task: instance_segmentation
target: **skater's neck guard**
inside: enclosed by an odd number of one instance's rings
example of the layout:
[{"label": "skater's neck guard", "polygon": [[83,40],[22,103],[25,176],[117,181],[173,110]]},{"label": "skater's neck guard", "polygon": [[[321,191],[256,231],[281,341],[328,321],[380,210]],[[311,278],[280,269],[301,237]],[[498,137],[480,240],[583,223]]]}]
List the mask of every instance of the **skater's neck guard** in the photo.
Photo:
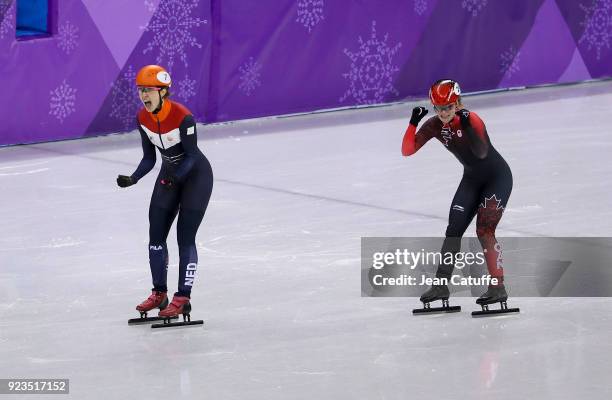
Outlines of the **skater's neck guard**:
[{"label": "skater's neck guard", "polygon": [[162,108],[158,114],[149,113],[143,106],[138,114],[138,120],[140,125],[147,128],[151,132],[163,134],[167,133],[179,128],[185,117],[192,114],[187,108],[179,103],[166,99]]},{"label": "skater's neck guard", "polygon": [[167,118],[170,113],[172,106],[172,102],[167,99],[163,99],[162,102],[161,108],[155,113],[151,113],[151,116],[156,120],[163,121]]}]

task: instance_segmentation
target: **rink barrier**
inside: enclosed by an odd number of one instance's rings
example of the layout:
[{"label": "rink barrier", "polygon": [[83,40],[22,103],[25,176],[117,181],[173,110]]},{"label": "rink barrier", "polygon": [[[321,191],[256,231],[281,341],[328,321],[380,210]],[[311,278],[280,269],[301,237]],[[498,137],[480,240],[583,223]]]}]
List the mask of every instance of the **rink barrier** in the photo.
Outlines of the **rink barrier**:
[{"label": "rink barrier", "polygon": [[[152,63],[163,64],[173,76],[173,98],[189,107],[199,123],[216,123],[274,116],[291,116],[389,104],[426,98],[430,84],[441,77],[451,77],[459,81],[465,94],[612,77],[612,49],[598,38],[600,15],[609,12],[605,1],[585,6],[578,2],[536,0],[505,2],[411,2],[392,0],[382,8],[378,1],[338,2],[304,0],[280,0],[249,3],[237,0],[161,0],[141,1],[107,0],[103,8],[82,0],[50,2],[51,36],[17,41],[15,0],[0,1],[0,74],[5,95],[0,98],[0,107],[6,111],[0,131],[0,145],[41,142],[133,131],[135,115],[140,106],[134,87],[134,76],[141,66]],[[550,34],[555,36],[555,47],[550,47]],[[182,23],[174,25],[176,15]]]}]

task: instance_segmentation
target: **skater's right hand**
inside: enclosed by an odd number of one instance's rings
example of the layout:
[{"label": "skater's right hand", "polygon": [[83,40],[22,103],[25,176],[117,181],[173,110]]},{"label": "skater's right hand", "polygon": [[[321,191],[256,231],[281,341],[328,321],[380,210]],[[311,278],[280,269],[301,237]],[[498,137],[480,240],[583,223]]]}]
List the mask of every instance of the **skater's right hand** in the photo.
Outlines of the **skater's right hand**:
[{"label": "skater's right hand", "polygon": [[118,174],[117,181],[116,179],[117,183],[118,186],[123,188],[131,186],[135,184],[136,184],[136,182],[131,176],[119,175]]},{"label": "skater's right hand", "polygon": [[415,126],[418,126],[419,122],[428,114],[428,110],[424,107],[420,106],[413,108],[412,115],[409,123]]},{"label": "skater's right hand", "polygon": [[456,112],[456,115],[459,116],[462,127],[465,129],[466,126],[469,126],[470,121],[469,120],[470,112],[466,109],[461,109]]},{"label": "skater's right hand", "polygon": [[160,182],[163,188],[167,190],[172,190],[176,185],[178,180],[175,176],[170,175],[161,179]]}]

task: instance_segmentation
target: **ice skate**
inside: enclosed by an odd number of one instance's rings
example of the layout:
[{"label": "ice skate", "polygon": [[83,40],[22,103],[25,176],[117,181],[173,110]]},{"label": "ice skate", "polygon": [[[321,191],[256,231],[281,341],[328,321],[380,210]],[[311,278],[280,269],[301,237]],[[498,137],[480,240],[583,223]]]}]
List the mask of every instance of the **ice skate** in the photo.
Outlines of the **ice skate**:
[{"label": "ice skate", "polygon": [[140,312],[140,318],[135,318],[128,320],[128,324],[138,324],[150,322],[159,321],[163,319],[159,317],[147,317],[147,313],[152,310],[158,308],[162,310],[168,306],[168,300],[166,292],[162,292],[153,290],[150,296],[143,302],[136,306],[136,310]]},{"label": "ice skate", "polygon": [[[450,293],[447,285],[431,285],[433,286],[420,297],[420,301],[424,304],[422,309],[413,309],[413,314],[418,314],[442,312],[457,312],[461,310],[461,306],[450,306],[448,301]],[[441,299],[442,303],[442,307],[431,307],[430,303]]]},{"label": "ice skate", "polygon": [[[191,310],[191,306],[189,297],[180,296],[174,295],[171,303],[159,312],[159,319],[163,319],[163,323],[152,325],[152,328],[161,328],[178,326],[201,325],[203,324],[203,320],[191,321],[190,314]],[[179,314],[183,316],[183,322],[171,322],[171,318],[178,318]]]},{"label": "ice skate", "polygon": [[[493,315],[520,312],[520,308],[507,308],[507,301],[508,295],[503,284],[499,286],[490,286],[487,291],[476,300],[477,304],[481,305],[482,311],[471,312],[473,317]],[[488,305],[500,302],[500,309],[490,310]]]}]

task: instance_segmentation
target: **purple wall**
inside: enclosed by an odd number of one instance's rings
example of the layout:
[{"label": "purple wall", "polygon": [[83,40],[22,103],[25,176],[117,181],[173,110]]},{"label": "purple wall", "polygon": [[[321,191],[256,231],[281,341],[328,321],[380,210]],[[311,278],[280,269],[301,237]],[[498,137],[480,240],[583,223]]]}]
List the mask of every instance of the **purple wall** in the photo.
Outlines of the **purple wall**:
[{"label": "purple wall", "polygon": [[133,82],[136,71],[144,64],[158,63],[167,67],[173,78],[173,97],[188,106],[200,122],[214,122],[356,105],[389,102],[414,97],[424,97],[431,82],[442,77],[458,78],[465,92],[516,86],[569,82],[612,76],[612,0],[354,0],[52,0],[52,37],[23,41],[15,40],[15,0],[0,0],[0,62],[2,123],[0,127],[0,144],[25,143],[133,130],[139,104]]}]

